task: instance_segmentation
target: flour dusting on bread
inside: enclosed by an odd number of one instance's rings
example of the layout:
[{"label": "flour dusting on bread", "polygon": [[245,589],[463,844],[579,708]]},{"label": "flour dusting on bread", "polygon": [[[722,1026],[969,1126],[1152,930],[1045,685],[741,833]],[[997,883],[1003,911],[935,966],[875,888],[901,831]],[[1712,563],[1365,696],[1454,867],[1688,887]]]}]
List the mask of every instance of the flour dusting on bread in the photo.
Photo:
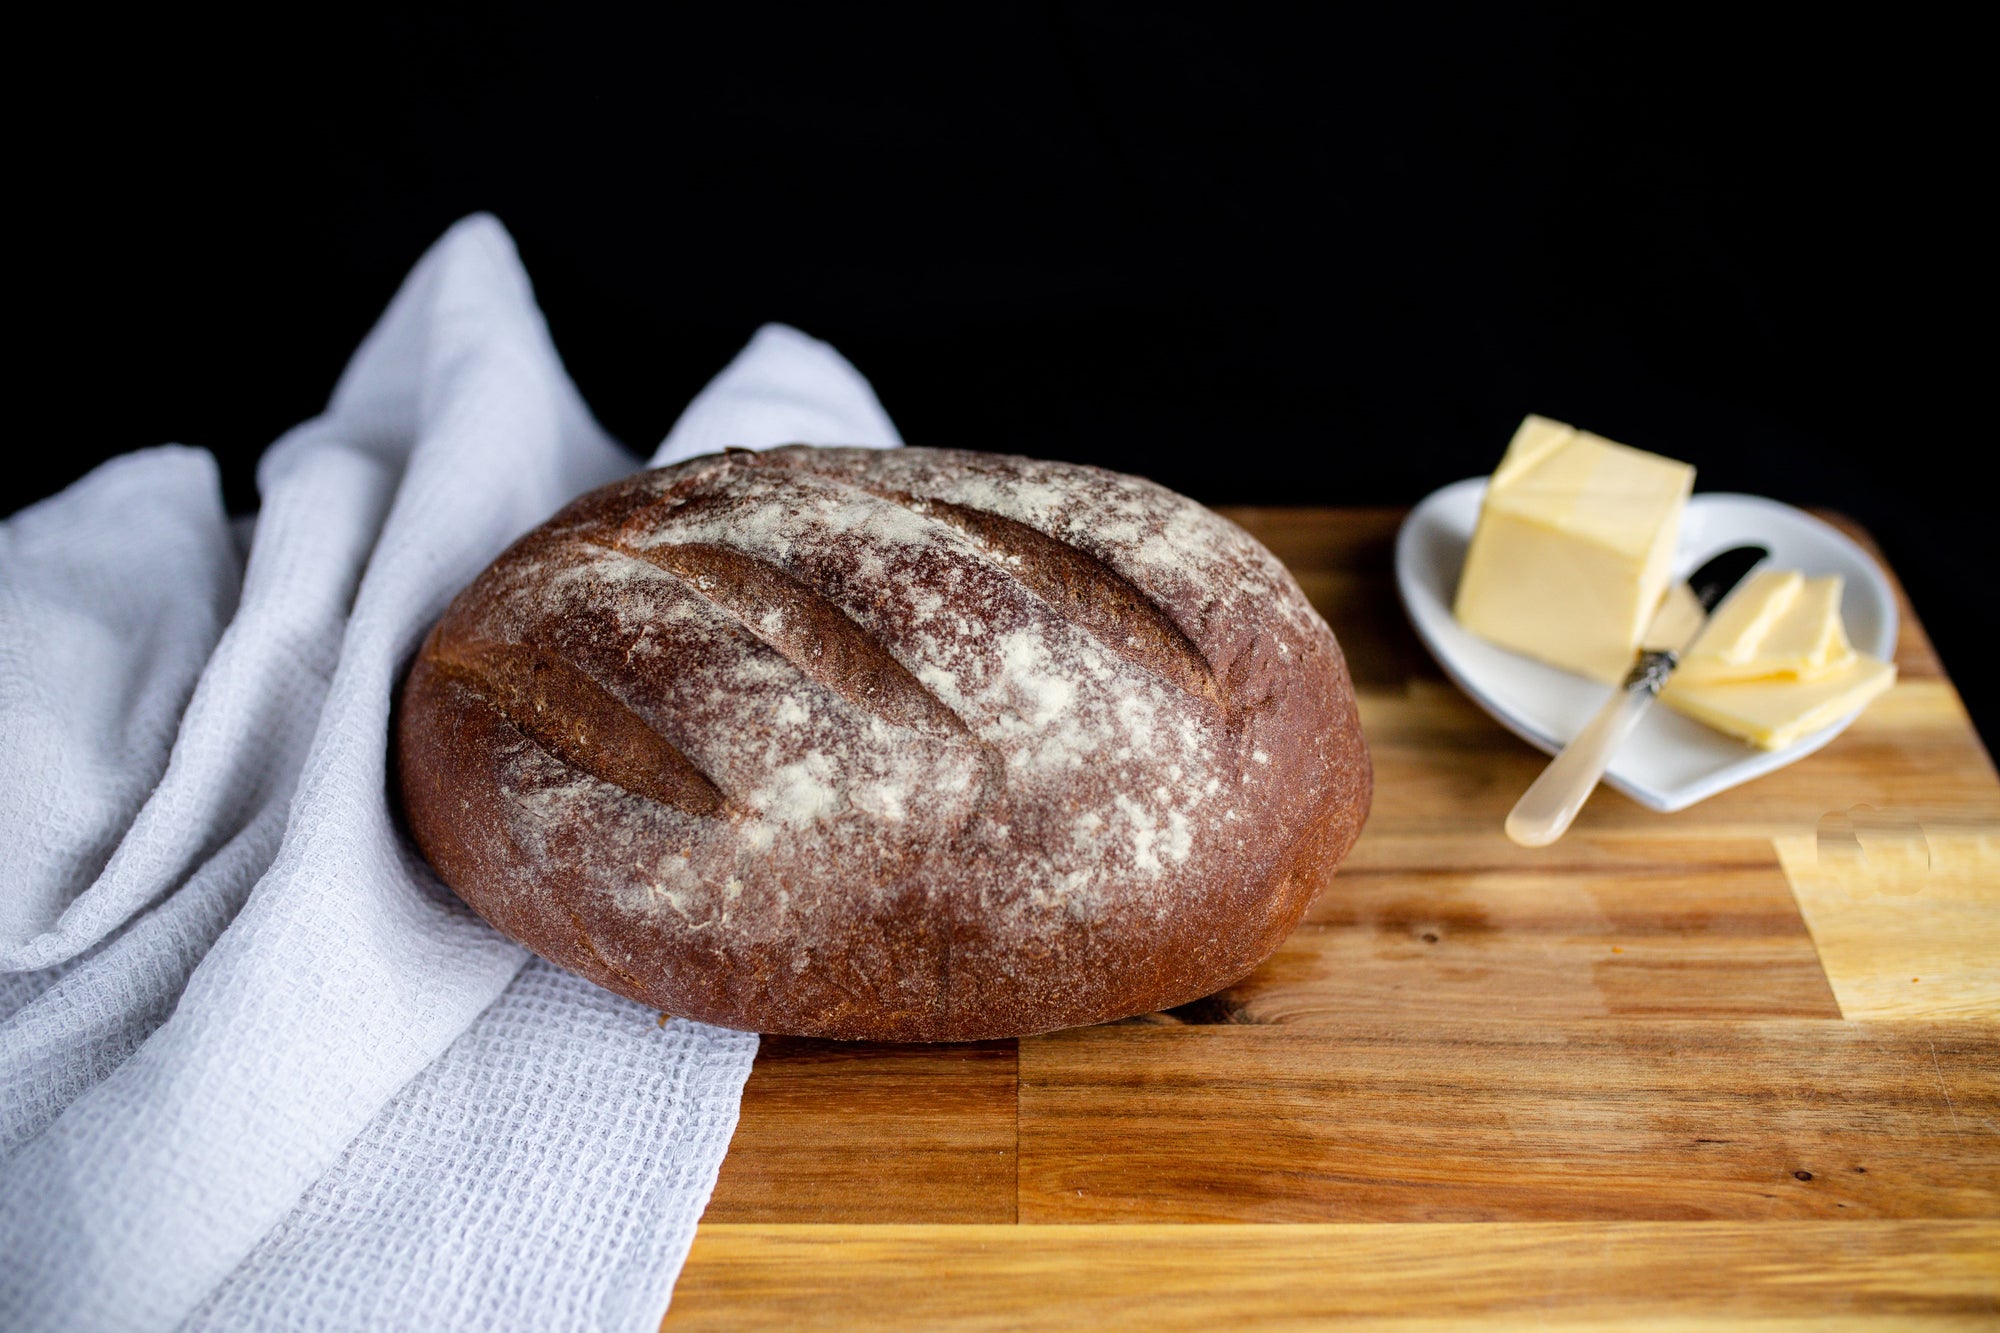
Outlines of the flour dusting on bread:
[{"label": "flour dusting on bread", "polygon": [[[1237,527],[1163,487],[1090,468],[950,451],[795,449],[705,459],[641,475],[579,501],[505,554],[453,604],[419,659],[403,709],[403,778],[414,831],[449,883],[497,924],[565,965],[673,1011],[772,1030],[941,1039],[1091,1022],[1227,982],[1277,943],[1356,833],[1367,804],[1367,762],[1339,649],[1281,564]],[[576,760],[601,741],[561,691],[575,677],[615,702],[618,727],[634,718],[720,797],[669,805],[620,786],[615,754],[590,774]],[[563,665],[547,687],[486,687],[475,670],[433,680],[428,660],[481,660],[482,645],[515,645]]]}]

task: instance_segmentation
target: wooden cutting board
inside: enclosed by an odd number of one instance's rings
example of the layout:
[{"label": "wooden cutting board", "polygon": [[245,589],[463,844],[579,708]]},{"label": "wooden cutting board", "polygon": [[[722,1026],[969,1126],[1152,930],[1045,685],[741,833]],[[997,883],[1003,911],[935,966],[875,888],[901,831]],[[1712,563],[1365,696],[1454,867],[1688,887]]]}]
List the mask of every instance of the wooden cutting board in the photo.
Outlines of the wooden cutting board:
[{"label": "wooden cutting board", "polygon": [[1277,954],[1237,987],[1168,1014],[1023,1040],[940,1047],[855,1045],[767,1037],[744,1096],[740,1125],[666,1319],[666,1329],[1295,1328],[1343,1321],[1412,1327],[1748,1321],[1789,1326],[2000,1326],[2000,781],[1906,599],[1895,689],[1819,755],[1671,816],[1600,791],[1564,841],[1538,852],[1513,847],[1500,832],[1505,812],[1546,761],[1466,702],[1438,673],[1402,619],[1390,568],[1398,510],[1230,510],[1288,563],[1341,639],[1356,679],[1377,776],[1374,814],[1338,879]]}]

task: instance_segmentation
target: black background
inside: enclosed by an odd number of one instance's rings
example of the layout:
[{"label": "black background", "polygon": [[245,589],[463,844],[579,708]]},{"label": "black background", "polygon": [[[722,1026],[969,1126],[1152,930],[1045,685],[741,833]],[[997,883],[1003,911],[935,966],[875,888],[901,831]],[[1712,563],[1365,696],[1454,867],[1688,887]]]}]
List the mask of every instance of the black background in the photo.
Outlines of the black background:
[{"label": "black background", "polygon": [[421,251],[460,215],[491,209],[514,234],[568,366],[605,424],[642,454],[759,323],[778,318],[832,341],[870,377],[908,441],[1086,460],[1148,474],[1210,502],[1410,503],[1441,483],[1490,470],[1520,415],[1537,410],[1697,464],[1700,485],[1841,508],[1871,527],[1900,571],[1991,742],[2000,723],[2000,694],[1977,650],[2000,605],[1992,589],[1992,422],[1972,411],[1992,343],[1972,199],[1992,152],[1974,133],[1973,41],[1912,11],[1855,21],[1657,6],[1412,7],[1310,22],[1227,6],[1054,4],[989,8],[740,7],[626,23],[503,4],[222,21],[169,12],[115,23],[95,10],[24,35],[15,62],[60,89],[15,106],[16,324],[34,346],[15,390],[27,408],[0,513],[50,493],[110,454],[167,440],[206,446],[222,458],[232,508],[254,508],[253,459],[272,438],[319,408],[349,353]]}]

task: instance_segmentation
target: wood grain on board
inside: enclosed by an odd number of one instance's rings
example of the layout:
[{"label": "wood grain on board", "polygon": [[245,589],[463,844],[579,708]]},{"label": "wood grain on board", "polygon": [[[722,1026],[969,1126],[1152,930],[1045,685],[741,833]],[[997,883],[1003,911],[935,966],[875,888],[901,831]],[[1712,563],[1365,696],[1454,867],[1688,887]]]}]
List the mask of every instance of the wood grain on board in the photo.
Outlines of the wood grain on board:
[{"label": "wood grain on board", "polygon": [[1637,1318],[1649,1328],[1871,1329],[1992,1328],[2000,1310],[2000,1224],[1956,1221],[1739,1223],[1585,1223],[878,1227],[862,1226],[703,1226],[676,1292],[667,1330],[970,1330],[1143,1329],[1152,1332],[1392,1327],[1397,1330],[1603,1326]]},{"label": "wood grain on board", "polygon": [[1547,1022],[1596,1017],[1839,1018],[1839,1010],[1774,854],[1750,844],[1741,860],[1691,868],[1615,866],[1551,876],[1515,868],[1406,872],[1369,870],[1345,872],[1275,955],[1241,983],[1161,1017],[1187,1023],[1251,1023],[1340,1028],[1358,1019]]},{"label": "wood grain on board", "polygon": [[1091,1028],[1021,1041],[1020,1221],[1030,1223],[1585,1220],[2000,1217],[2000,1062],[1989,1026],[1862,1024],[1823,1020],[1671,1021],[1356,1023],[1328,1032],[1269,1027]]},{"label": "wood grain on board", "polygon": [[836,1042],[766,1036],[746,1086],[739,1123],[704,1222],[926,1222],[947,1223],[1013,1222],[1016,1214],[1016,1054],[1014,1041],[926,1046]]}]

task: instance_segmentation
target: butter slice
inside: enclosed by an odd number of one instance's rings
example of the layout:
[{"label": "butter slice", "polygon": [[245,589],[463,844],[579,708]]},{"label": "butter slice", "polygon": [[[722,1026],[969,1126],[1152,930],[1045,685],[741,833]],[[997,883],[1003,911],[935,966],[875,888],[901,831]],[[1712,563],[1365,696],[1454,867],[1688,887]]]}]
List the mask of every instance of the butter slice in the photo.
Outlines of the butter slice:
[{"label": "butter slice", "polygon": [[1487,489],[1455,598],[1454,615],[1465,628],[1493,643],[1602,681],[1617,682],[1632,665],[1641,637],[1669,584],[1671,558],[1695,471],[1691,466],[1622,445],[1533,414],[1523,420]]},{"label": "butter slice", "polygon": [[1802,677],[1814,677],[1845,665],[1855,654],[1846,635],[1840,609],[1845,582],[1838,574],[1805,579],[1790,609],[1770,627],[1753,660],[1771,674],[1792,674]]},{"label": "butter slice", "polygon": [[1790,608],[1805,580],[1799,572],[1787,570],[1759,570],[1722,603],[1685,655],[1687,659],[1706,658],[1738,666],[1752,660],[1773,626]]},{"label": "butter slice", "polygon": [[1854,657],[1839,613],[1843,583],[1839,575],[1807,579],[1796,571],[1759,571],[1722,605],[1684,655],[1676,678],[1690,684],[1753,680],[1776,676],[1815,678],[1846,666]]},{"label": "butter slice", "polygon": [[1677,670],[1662,693],[1661,700],[1683,714],[1765,749],[1778,749],[1853,712],[1889,688],[1897,678],[1895,666],[1870,656],[1853,653],[1845,664],[1810,678],[1776,677],[1703,684],[1688,680]]}]

